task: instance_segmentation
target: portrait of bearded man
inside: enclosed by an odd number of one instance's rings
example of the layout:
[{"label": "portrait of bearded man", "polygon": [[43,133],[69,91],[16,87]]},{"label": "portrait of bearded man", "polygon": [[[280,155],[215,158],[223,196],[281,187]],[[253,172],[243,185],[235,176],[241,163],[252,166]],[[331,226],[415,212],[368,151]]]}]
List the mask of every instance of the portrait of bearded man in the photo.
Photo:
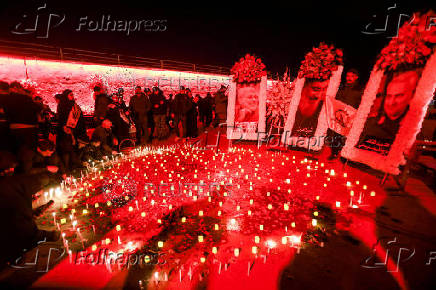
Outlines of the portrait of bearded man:
[{"label": "portrait of bearded man", "polygon": [[379,105],[378,111],[376,115],[368,118],[366,122],[359,141],[356,147],[360,149],[374,151],[384,155],[388,154],[389,150],[395,139],[402,121],[409,110],[409,105],[414,95],[417,84],[420,77],[419,71],[415,70],[410,70],[406,71],[401,71],[393,73],[387,78],[385,87],[381,102],[373,102]]},{"label": "portrait of bearded man", "polygon": [[311,137],[313,136],[318,125],[318,118],[326,97],[326,93],[329,81],[327,80],[313,80],[307,79],[302,90],[301,97],[296,114],[295,118],[295,122],[293,127],[291,136],[304,137]]}]

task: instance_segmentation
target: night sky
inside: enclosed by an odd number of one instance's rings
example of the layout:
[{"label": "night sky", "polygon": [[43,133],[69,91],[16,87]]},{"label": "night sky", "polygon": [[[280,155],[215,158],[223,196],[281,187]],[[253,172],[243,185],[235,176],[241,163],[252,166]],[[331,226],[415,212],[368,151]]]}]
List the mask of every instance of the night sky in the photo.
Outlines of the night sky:
[{"label": "night sky", "polygon": [[[235,2],[207,1],[196,3],[163,1],[145,1],[139,2],[118,1],[112,4],[105,1],[11,1],[1,4],[0,13],[0,39],[44,44],[153,58],[176,60],[201,64],[231,67],[234,62],[247,53],[253,53],[262,58],[269,72],[282,74],[287,67],[291,69],[291,74],[295,76],[305,53],[321,41],[333,44],[343,49],[346,69],[353,67],[362,72],[362,78],[366,79],[377,54],[395,33],[399,14],[411,15],[416,11],[436,6],[433,1],[352,1],[344,2],[322,1],[303,1],[291,1],[287,4],[274,4],[270,1],[253,1],[242,5]],[[79,26],[80,18],[87,16],[89,20],[101,21],[102,15],[110,15],[111,19],[120,20],[165,20],[165,31],[154,32],[136,31],[128,34],[124,31],[88,31],[82,26],[82,31],[75,31]],[[18,23],[26,24],[23,14],[29,15],[28,19],[34,19],[37,8],[47,2],[47,6],[40,19],[48,19],[49,14],[65,15],[65,19],[58,27],[50,28],[48,38],[37,38],[36,34],[16,35],[11,32]],[[365,30],[365,26],[370,23],[375,27],[383,27],[388,12],[387,8],[396,4],[396,8],[389,11],[390,18],[387,31],[376,35],[366,35],[362,31],[372,32],[371,28]],[[43,25],[37,28],[42,36],[44,29]],[[58,20],[55,16],[52,25]]]}]

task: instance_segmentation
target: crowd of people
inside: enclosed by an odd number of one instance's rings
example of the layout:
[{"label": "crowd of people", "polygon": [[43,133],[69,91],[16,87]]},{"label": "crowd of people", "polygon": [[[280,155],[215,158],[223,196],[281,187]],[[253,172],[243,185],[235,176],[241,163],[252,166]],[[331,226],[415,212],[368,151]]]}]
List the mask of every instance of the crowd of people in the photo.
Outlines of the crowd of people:
[{"label": "crowd of people", "polygon": [[34,210],[31,202],[36,198],[35,193],[52,183],[57,184],[68,175],[73,174],[90,163],[123,150],[123,146],[148,145],[153,139],[162,140],[175,133],[177,141],[184,141],[189,138],[198,138],[200,125],[203,129],[226,121],[227,98],[225,85],[213,94],[209,93],[203,97],[198,94],[194,96],[189,88],[181,87],[177,94],[166,96],[159,87],[141,89],[140,85],[135,88],[135,93],[126,104],[122,87],[110,95],[102,85],[96,85],[93,89],[95,104],[93,116],[85,115],[76,101],[74,92],[68,89],[55,96],[57,111],[53,112],[40,96],[35,96],[18,82],[8,83],[0,80],[0,216],[0,226],[9,234],[1,237],[0,244],[0,258],[14,258],[23,249],[29,249],[40,241],[53,241],[59,239],[59,232],[39,230],[34,219],[52,205],[51,201]]}]

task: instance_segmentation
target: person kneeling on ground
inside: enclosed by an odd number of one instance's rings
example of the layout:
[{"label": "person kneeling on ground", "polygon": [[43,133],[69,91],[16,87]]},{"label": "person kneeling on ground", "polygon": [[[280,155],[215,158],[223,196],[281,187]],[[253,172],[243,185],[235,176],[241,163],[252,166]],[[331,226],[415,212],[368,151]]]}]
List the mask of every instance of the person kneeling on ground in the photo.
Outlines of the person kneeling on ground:
[{"label": "person kneeling on ground", "polygon": [[36,151],[24,147],[19,151],[18,155],[18,159],[19,165],[16,172],[19,174],[25,174],[50,173],[56,173],[61,174],[65,179],[65,172],[63,164],[58,156],[55,152],[55,145],[51,141],[43,139],[38,141],[38,143]]},{"label": "person kneeling on ground", "polygon": [[100,142],[100,145],[104,155],[108,155],[115,154],[117,153],[115,149],[118,144],[118,140],[117,139],[113,134],[111,129],[112,125],[111,121],[107,119],[106,119],[102,121],[102,122],[94,131],[92,135],[91,141],[94,142]]},{"label": "person kneeling on ground", "polygon": [[79,139],[79,143],[76,163],[81,166],[89,166],[90,162],[102,160],[104,155],[103,152],[101,145],[101,142],[97,140],[93,140],[89,143],[83,140]]}]

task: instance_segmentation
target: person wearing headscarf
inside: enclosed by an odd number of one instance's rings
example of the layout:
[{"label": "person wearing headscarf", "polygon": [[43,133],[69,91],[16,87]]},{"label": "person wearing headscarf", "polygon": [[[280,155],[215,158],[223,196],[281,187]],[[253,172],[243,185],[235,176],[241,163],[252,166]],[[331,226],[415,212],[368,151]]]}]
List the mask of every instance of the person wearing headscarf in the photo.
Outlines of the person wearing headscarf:
[{"label": "person wearing headscarf", "polygon": [[72,159],[77,143],[77,136],[82,136],[86,135],[82,110],[75,101],[73,92],[67,88],[62,94],[57,109],[58,124],[57,131],[57,148],[66,171],[72,170]]}]

